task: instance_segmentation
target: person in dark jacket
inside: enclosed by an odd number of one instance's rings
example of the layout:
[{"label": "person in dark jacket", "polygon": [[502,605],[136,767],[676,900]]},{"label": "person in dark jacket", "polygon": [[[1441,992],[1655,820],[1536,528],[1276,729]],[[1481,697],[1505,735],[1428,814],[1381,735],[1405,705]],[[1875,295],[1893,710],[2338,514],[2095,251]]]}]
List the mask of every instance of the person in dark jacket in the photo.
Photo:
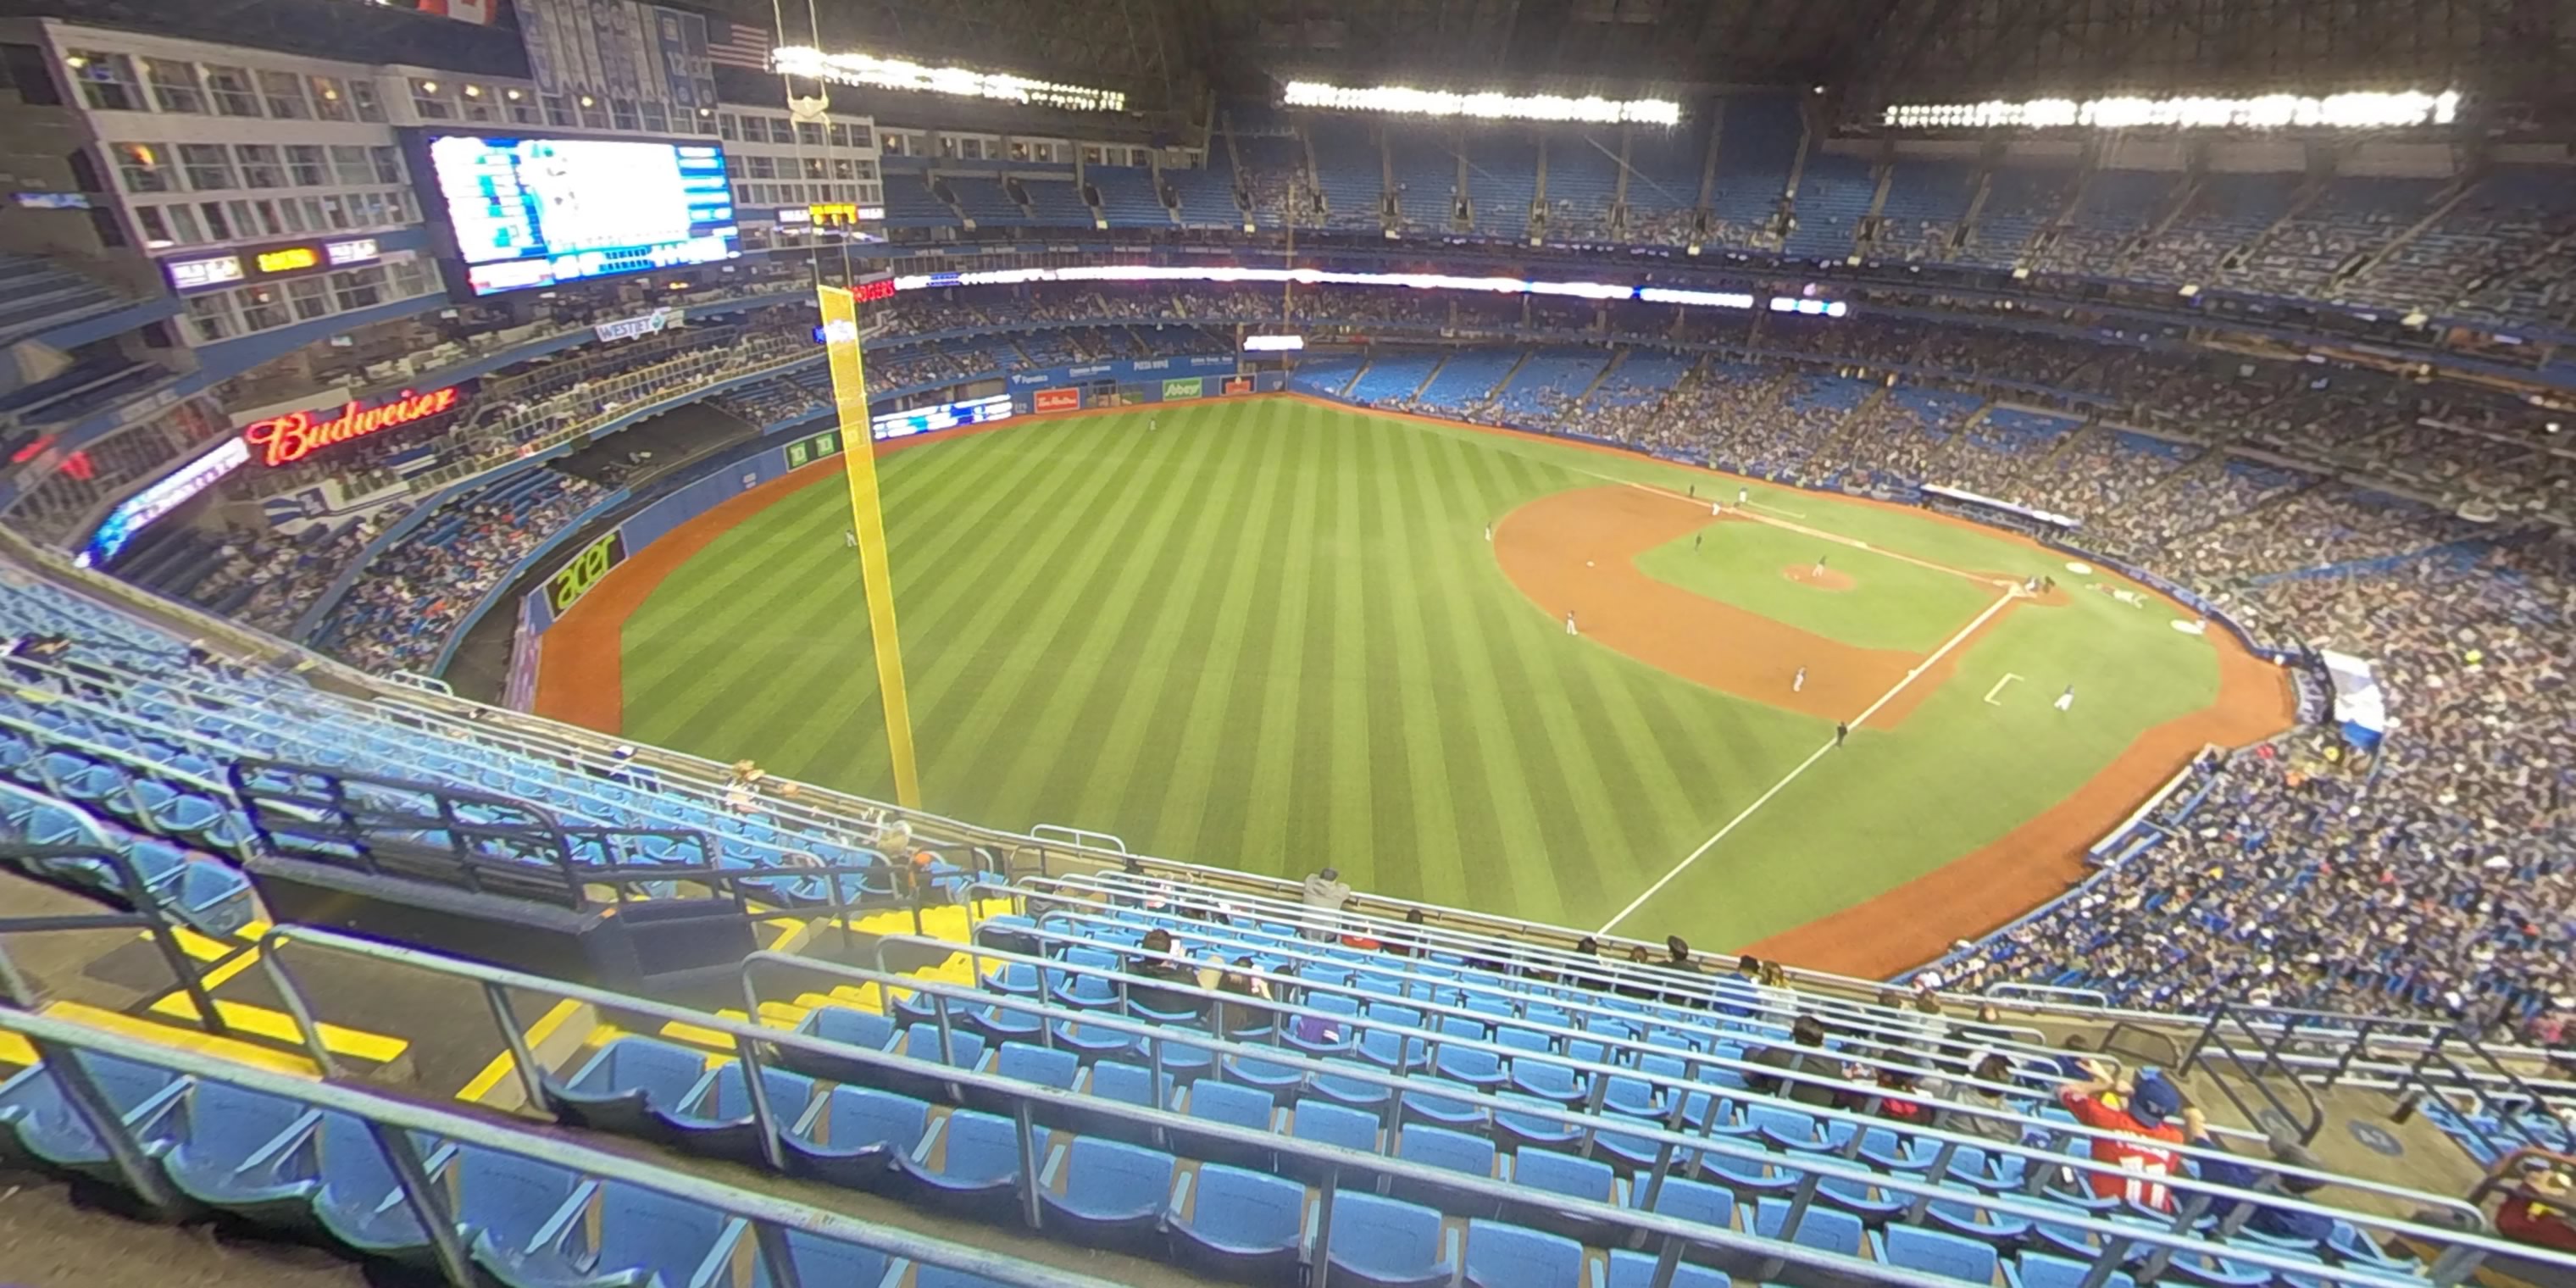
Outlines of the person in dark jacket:
[{"label": "person in dark jacket", "polygon": [[[1190,994],[1173,992],[1172,987],[1189,988],[1196,986],[1196,972],[1188,963],[1177,958],[1174,939],[1170,931],[1158,927],[1148,931],[1140,944],[1143,954],[1131,957],[1126,964],[1126,972],[1142,981],[1129,983],[1128,994],[1131,1003],[1167,1015],[1200,1016],[1205,1010],[1205,1000]],[[1168,959],[1154,954],[1176,954]]]},{"label": "person in dark jacket", "polygon": [[[1750,1062],[1758,1066],[1816,1077],[1838,1079],[1843,1076],[1842,1061],[1823,1049],[1827,1035],[1821,1022],[1811,1015],[1799,1015],[1792,1025],[1792,1045],[1766,1046],[1752,1056]],[[1762,1094],[1784,1095],[1795,1103],[1818,1106],[1833,1105],[1837,1094],[1833,1087],[1793,1081],[1776,1075],[1747,1075],[1747,1087]]]},{"label": "person in dark jacket", "polygon": [[[2278,1176],[2279,1191],[2292,1197],[2305,1198],[2324,1184],[2315,1178],[2275,1173],[2272,1169],[2230,1159],[2194,1159],[2201,1180],[2243,1190],[2256,1190],[2267,1177]],[[2310,1241],[2323,1248],[2334,1231],[2334,1219],[2322,1214],[2256,1203],[2244,1227],[2273,1238]],[[2315,1155],[2291,1137],[2275,1134],[2266,1142],[2273,1162],[2313,1170],[2323,1166]],[[2183,1111],[2184,1129],[2190,1144],[2205,1149],[2226,1151],[2226,1143],[2211,1133],[2201,1112],[2196,1106]],[[2234,1210],[2237,1200],[2215,1199],[2211,1212],[2222,1220]]]}]

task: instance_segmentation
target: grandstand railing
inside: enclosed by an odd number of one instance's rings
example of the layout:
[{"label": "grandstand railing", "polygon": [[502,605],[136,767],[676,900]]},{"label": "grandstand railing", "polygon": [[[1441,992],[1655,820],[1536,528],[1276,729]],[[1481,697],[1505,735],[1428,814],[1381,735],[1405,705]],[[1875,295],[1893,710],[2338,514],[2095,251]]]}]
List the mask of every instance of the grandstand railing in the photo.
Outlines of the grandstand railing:
[{"label": "grandstand railing", "polygon": [[[86,846],[0,844],[0,860],[68,859],[105,866],[117,877],[114,890],[95,892],[123,900],[128,912],[0,917],[0,940],[19,934],[139,929],[170,971],[174,986],[186,994],[196,1015],[213,1035],[225,1036],[230,1029],[178,935],[176,926],[152,894],[134,859],[96,833],[92,821],[82,820],[98,844]],[[5,956],[0,952],[0,1000],[23,1009],[33,1006],[34,993]],[[0,782],[0,795],[31,798],[33,794]],[[30,873],[20,873],[20,879],[58,884]]]},{"label": "grandstand railing", "polygon": [[495,1124],[484,1118],[433,1108],[331,1082],[316,1082],[0,1006],[0,1030],[26,1037],[70,1096],[74,1107],[117,1162],[131,1189],[158,1211],[177,1211],[175,1197],[126,1124],[98,1092],[74,1052],[92,1052],[365,1120],[408,1207],[430,1240],[442,1274],[453,1288],[474,1288],[482,1282],[452,1217],[445,1189],[432,1178],[409,1133],[539,1161],[713,1208],[749,1222],[773,1281],[782,1288],[825,1288],[799,1285],[783,1236],[790,1229],[957,1271],[1016,1288],[1118,1288],[1111,1281],[924,1237],[888,1225],[771,1197],[572,1142]]},{"label": "grandstand railing", "polygon": [[[1952,1200],[2001,1218],[2042,1222],[2103,1239],[2087,1281],[2100,1286],[2136,1252],[2160,1260],[2175,1253],[2211,1253],[2248,1266],[2369,1288],[2444,1288],[2460,1282],[2489,1254],[2528,1255],[2529,1250],[2485,1236],[2322,1206],[2268,1192],[2233,1189],[2182,1176],[2163,1178],[2182,1198],[2169,1228],[2105,1219],[2015,1194],[1984,1194],[1901,1173],[1794,1159],[1720,1135],[1693,1135],[1619,1122],[1617,1135],[1655,1143],[1661,1164],[1643,1175],[1658,1176],[1685,1151],[1799,1170],[1801,1177],[1778,1240],[1617,1206],[1549,1195],[1548,1206],[1662,1244],[1657,1286],[1667,1285],[1681,1244],[1721,1248],[1765,1259],[1764,1280],[1790,1262],[1927,1288],[1950,1281],[1790,1243],[1821,1182],[1838,1179],[1903,1194],[1918,1204]],[[284,950],[299,945],[409,966],[481,986],[534,1104],[543,1102],[543,1077],[507,1000],[509,990],[558,997],[652,1020],[676,1021],[728,1037],[747,1068],[752,1111],[769,1158],[777,1159],[779,1125],[756,1075],[781,1048],[968,1090],[1010,1105],[1024,1143],[1040,1113],[1078,1105],[1082,1113],[1162,1131],[1177,1141],[1200,1141],[1292,1155],[1323,1165],[1327,1210],[1337,1185],[1388,1178],[1435,1185],[1488,1200],[1527,1202],[1528,1194],[1507,1183],[1100,1098],[909,1056],[836,1042],[622,994],[418,952],[322,930],[288,926],[265,935],[263,961],[322,1068],[334,1071],[313,1016],[284,961]],[[1381,1085],[1392,1105],[1421,1084],[1359,1064],[1332,1064],[1202,1031],[1159,1026],[861,967],[765,953],[746,961],[746,990],[754,969],[794,969],[938,998],[944,1027],[950,1007],[1003,1005],[1038,1015],[1047,1033],[1057,1020],[1207,1050],[1220,1070],[1227,1059],[1246,1059]],[[2303,1260],[2253,1245],[2209,1243],[2192,1233],[2219,1202],[2307,1212],[2432,1242],[2444,1248],[2424,1279]],[[1604,1124],[1546,1102],[1509,1099],[1442,1085],[1439,1099],[1598,1131]],[[2057,1169],[2130,1175],[2086,1157],[2021,1148],[2039,1173]],[[1947,1147],[2013,1148],[1910,1124],[1903,1130]],[[2484,1219],[2459,1201],[2398,1190],[2482,1228]],[[1021,1177],[1032,1184],[1037,1161],[1023,1143]],[[1244,1002],[1243,997],[1201,990],[1208,998]],[[1863,1133],[1854,1131],[1848,1149],[1856,1152]],[[2370,1185],[2335,1176],[2335,1184]]]}]

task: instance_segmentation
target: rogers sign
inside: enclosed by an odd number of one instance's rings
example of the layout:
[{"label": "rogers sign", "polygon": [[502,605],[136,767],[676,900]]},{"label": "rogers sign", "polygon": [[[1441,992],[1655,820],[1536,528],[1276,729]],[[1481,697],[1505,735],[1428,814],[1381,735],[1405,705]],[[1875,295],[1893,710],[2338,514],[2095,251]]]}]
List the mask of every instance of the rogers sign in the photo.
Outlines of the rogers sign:
[{"label": "rogers sign", "polygon": [[300,461],[317,450],[446,413],[456,408],[464,398],[456,386],[425,392],[408,391],[378,406],[364,408],[352,400],[328,420],[316,420],[316,413],[302,412],[255,422],[243,429],[243,437],[250,445],[264,449],[263,465],[275,467]]}]

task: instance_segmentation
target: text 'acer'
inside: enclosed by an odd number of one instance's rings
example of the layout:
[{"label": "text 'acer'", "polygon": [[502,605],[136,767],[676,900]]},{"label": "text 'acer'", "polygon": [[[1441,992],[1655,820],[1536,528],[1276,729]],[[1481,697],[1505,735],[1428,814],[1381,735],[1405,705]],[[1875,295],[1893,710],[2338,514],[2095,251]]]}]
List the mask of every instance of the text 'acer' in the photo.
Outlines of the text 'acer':
[{"label": "text 'acer'", "polygon": [[445,413],[457,407],[462,395],[456,387],[426,392],[407,392],[375,408],[362,408],[353,400],[331,419],[318,421],[307,411],[255,422],[243,430],[246,441],[265,450],[263,464],[273,467],[299,461],[316,450]]}]

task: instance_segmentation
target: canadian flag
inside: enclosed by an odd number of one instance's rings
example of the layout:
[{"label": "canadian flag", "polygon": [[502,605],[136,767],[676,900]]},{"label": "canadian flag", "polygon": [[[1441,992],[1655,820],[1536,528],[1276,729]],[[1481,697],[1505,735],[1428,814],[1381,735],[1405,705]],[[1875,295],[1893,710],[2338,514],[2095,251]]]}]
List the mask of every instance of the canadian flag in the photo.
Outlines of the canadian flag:
[{"label": "canadian flag", "polygon": [[419,7],[421,12],[439,15],[480,25],[489,25],[493,16],[494,0],[420,0]]}]

